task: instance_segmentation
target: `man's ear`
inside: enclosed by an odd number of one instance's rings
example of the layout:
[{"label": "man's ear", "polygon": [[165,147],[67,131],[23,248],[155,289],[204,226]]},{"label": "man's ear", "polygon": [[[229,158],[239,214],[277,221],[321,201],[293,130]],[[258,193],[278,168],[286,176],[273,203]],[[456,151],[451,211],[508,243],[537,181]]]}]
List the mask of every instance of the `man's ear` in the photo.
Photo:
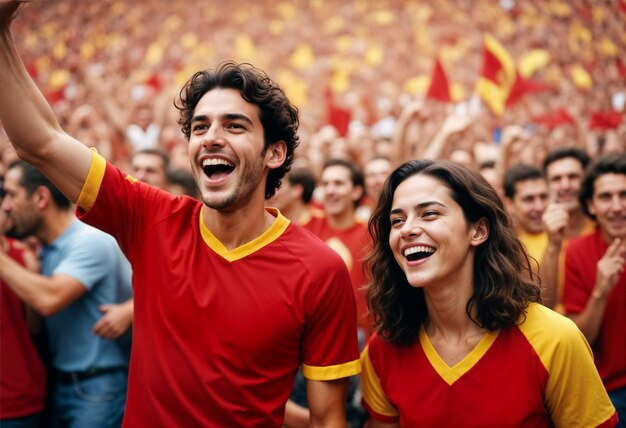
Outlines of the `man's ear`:
[{"label": "man's ear", "polygon": [[355,202],[361,199],[364,195],[364,187],[360,185],[355,185],[352,192],[352,200]]},{"label": "man's ear", "polygon": [[291,186],[291,191],[293,196],[295,196],[298,200],[302,200],[302,196],[304,192],[304,188],[302,184],[296,184]]},{"label": "man's ear", "polygon": [[52,196],[50,190],[45,186],[39,186],[35,191],[32,196],[32,198],[36,206],[41,209],[45,208],[52,200]]},{"label": "man's ear", "polygon": [[483,217],[473,224],[470,231],[472,234],[470,242],[472,246],[476,246],[476,247],[480,245],[486,241],[489,235],[489,223],[487,218]]},{"label": "man's ear", "polygon": [[285,162],[287,154],[287,148],[286,143],[282,140],[278,141],[278,142],[271,144],[268,148],[266,152],[266,160],[268,168],[273,169],[279,168]]}]

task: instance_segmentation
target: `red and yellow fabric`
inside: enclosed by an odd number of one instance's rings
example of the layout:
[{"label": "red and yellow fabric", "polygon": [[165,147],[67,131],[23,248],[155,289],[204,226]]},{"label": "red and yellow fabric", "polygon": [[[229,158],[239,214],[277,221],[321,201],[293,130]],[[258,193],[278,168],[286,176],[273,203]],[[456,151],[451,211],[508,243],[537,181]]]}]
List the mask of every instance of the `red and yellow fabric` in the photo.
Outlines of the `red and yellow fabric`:
[{"label": "red and yellow fabric", "polygon": [[499,114],[503,114],[507,99],[516,79],[516,68],[513,59],[506,49],[493,37],[489,35],[485,35],[483,39],[483,59],[482,68],[476,89],[478,94],[494,113]]},{"label": "red and yellow fabric", "polygon": [[80,219],[114,235],[132,264],[135,305],[131,366],[124,426],[280,426],[295,374],[301,363],[305,377],[315,380],[329,380],[347,377],[359,372],[355,306],[348,272],[340,258],[311,234],[291,223],[276,210],[268,210],[276,219],[273,225],[255,240],[230,251],[201,222],[203,204],[188,197],[179,198],[125,175],[94,152],[91,169],[78,201]]},{"label": "red and yellow fabric", "polygon": [[475,348],[457,365],[450,367],[441,359],[423,329],[416,344],[406,346],[396,346],[374,334],[361,355],[363,402],[373,419],[383,422],[399,422],[400,426],[440,427],[447,426],[513,427],[566,427],[615,426],[617,416],[593,363],[591,351],[582,334],[572,321],[538,304],[531,304],[517,326],[485,334]]}]

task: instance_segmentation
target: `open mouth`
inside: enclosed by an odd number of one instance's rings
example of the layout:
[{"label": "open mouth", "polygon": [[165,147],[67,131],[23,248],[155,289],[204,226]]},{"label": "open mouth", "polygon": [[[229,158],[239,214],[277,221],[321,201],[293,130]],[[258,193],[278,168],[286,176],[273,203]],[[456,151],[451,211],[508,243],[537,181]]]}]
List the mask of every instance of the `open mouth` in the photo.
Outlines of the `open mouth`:
[{"label": "open mouth", "polygon": [[212,159],[207,159],[203,161],[202,166],[204,174],[211,180],[219,180],[226,177],[231,174],[235,167],[233,164],[224,159],[218,158],[219,159],[214,158]]},{"label": "open mouth", "polygon": [[415,261],[423,259],[428,257],[433,254],[436,250],[434,248],[426,246],[415,246],[407,248],[404,252],[404,255],[408,261]]}]

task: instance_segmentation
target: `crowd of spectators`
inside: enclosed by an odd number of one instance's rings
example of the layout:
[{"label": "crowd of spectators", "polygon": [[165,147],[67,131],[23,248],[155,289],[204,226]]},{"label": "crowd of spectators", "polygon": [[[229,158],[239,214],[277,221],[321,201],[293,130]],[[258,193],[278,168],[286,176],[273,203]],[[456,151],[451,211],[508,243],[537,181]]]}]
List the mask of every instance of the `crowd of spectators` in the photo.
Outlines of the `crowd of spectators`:
[{"label": "crowd of spectators", "polygon": [[[551,237],[545,214],[557,191],[548,166],[556,148],[578,150],[593,160],[608,152],[626,153],[626,31],[626,0],[589,1],[443,0],[434,1],[304,0],[288,1],[196,0],[183,2],[144,0],[140,2],[60,0],[35,2],[23,8],[13,26],[19,51],[28,71],[52,107],[60,123],[68,133],[138,179],[177,194],[198,195],[190,173],[186,139],[181,131],[174,102],[184,84],[197,70],[213,68],[223,61],[248,62],[262,69],[283,88],[300,113],[300,143],[293,169],[274,199],[269,201],[294,222],[310,224],[318,211],[333,223],[327,201],[342,178],[324,179],[322,172],[332,166],[349,169],[350,165],[365,172],[364,183],[353,181],[343,195],[346,218],[362,235],[385,178],[394,167],[409,159],[448,159],[479,170],[505,199],[514,204],[518,184],[510,177],[517,166],[537,173],[517,181],[539,181],[537,210],[528,214],[538,230],[523,231],[522,213],[511,210],[521,240],[530,248],[523,232],[534,236],[540,251],[534,257],[541,262]],[[484,63],[483,38],[488,35],[499,41],[514,61],[518,73],[533,82],[534,88],[498,115],[482,102],[475,89]],[[556,255],[540,266],[543,284],[552,284],[544,305],[564,311],[557,299],[563,292],[564,241],[581,233],[560,235]],[[434,60],[440,60],[447,75],[452,102],[436,101],[427,96]],[[0,131],[0,167],[6,168],[16,156],[5,135]],[[375,163],[381,163],[377,191],[371,190]],[[339,240],[337,233],[314,232],[328,243]],[[278,206],[290,197],[299,201],[297,209]],[[365,193],[350,201],[352,187],[366,188]],[[564,221],[583,209],[576,204]],[[550,261],[554,278],[543,275]],[[356,293],[364,279],[353,280]],[[513,189],[507,195],[507,172]],[[300,185],[303,193],[286,193]],[[304,170],[309,189],[300,181]],[[575,180],[582,181],[583,164]]]},{"label": "crowd of spectators", "polygon": [[[412,1],[318,0],[286,2],[260,1],[207,1],[173,2],[163,0],[86,2],[69,0],[37,3],[24,9],[16,25],[17,33],[26,35],[16,41],[31,75],[49,99],[65,129],[121,166],[128,163],[133,150],[157,146],[170,152],[173,168],[187,168],[186,143],[178,128],[177,113],[172,103],[183,83],[198,69],[210,68],[225,60],[254,63],[280,84],[301,112],[299,161],[319,172],[326,159],[341,156],[362,165],[374,154],[391,155],[398,119],[410,113],[420,132],[408,130],[410,137],[427,145],[451,114],[457,123],[463,115],[469,124],[438,155],[448,158],[456,151],[468,151],[468,161],[478,165],[497,156],[502,137],[521,139],[538,164],[545,151],[562,144],[578,144],[591,154],[625,145],[624,104],[626,96],[626,3],[620,0],[602,2],[576,1]],[[515,61],[518,70],[544,87],[540,92],[531,93],[500,115],[493,114],[474,94],[481,69],[483,36],[489,34],[498,39]],[[439,57],[446,71],[454,103],[423,101],[435,57]],[[523,157],[523,146],[515,154]]]}]

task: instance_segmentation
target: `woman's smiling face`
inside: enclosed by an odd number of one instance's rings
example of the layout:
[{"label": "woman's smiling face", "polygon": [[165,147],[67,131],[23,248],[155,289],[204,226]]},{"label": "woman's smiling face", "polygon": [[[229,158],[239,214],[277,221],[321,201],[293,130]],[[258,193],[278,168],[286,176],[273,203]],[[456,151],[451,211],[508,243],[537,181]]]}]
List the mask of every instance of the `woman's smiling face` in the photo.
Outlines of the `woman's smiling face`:
[{"label": "woman's smiling face", "polygon": [[405,274],[409,283],[415,287],[425,287],[441,283],[454,284],[459,280],[472,283],[474,253],[472,249],[484,241],[476,239],[476,226],[467,223],[461,206],[452,198],[450,189],[433,177],[421,173],[408,178],[397,187],[394,193],[390,214],[391,229],[389,237],[389,244],[397,262]]}]

